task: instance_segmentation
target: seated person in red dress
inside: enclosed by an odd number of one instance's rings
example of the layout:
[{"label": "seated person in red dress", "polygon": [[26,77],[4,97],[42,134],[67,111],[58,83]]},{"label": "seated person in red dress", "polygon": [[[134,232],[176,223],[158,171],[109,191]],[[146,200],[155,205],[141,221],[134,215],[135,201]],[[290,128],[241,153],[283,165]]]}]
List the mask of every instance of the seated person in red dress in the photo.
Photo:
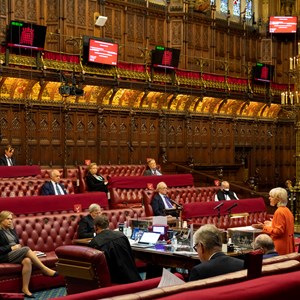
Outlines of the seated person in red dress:
[{"label": "seated person in red dress", "polygon": [[99,174],[97,174],[98,168],[97,164],[95,163],[90,163],[88,167],[88,172],[86,176],[86,183],[89,191],[99,191],[108,193],[108,189],[107,186],[108,182],[106,181],[104,177]]},{"label": "seated person in red dress", "polygon": [[154,159],[150,159],[147,161],[148,167],[144,172],[143,175],[146,176],[158,176],[162,175],[161,171],[158,170],[157,167],[156,161]]},{"label": "seated person in red dress", "polygon": [[64,195],[68,193],[63,184],[61,183],[60,182],[61,175],[59,170],[52,170],[50,174],[50,177],[51,181],[46,181],[41,188],[41,195]]}]

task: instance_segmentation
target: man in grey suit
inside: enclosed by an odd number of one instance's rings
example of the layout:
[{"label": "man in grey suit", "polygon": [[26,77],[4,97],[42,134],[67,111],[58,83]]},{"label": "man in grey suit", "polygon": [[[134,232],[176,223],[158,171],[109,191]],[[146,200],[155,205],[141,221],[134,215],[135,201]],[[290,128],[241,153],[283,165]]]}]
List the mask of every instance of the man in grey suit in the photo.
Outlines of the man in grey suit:
[{"label": "man in grey suit", "polygon": [[157,167],[156,161],[153,159],[149,159],[148,162],[148,168],[144,171],[143,175],[146,176],[158,176],[162,175],[161,171],[158,170]]},{"label": "man in grey suit", "polygon": [[203,279],[215,276],[233,272],[238,271],[244,269],[244,261],[237,258],[231,257],[222,252],[222,244],[221,233],[219,229],[215,226],[211,224],[207,224],[202,226],[195,232],[194,237],[194,250],[198,253],[201,263],[195,266],[191,271],[189,281],[195,281],[193,280]]}]

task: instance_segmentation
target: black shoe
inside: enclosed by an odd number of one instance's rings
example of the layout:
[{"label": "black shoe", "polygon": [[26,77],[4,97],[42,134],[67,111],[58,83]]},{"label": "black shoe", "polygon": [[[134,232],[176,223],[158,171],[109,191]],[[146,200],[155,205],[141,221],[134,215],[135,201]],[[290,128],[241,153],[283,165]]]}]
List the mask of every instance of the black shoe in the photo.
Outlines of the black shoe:
[{"label": "black shoe", "polygon": [[24,297],[27,298],[35,298],[35,296],[33,294],[29,295],[25,293],[23,293]]},{"label": "black shoe", "polygon": [[52,277],[56,277],[60,275],[59,274],[56,270]]},{"label": "black shoe", "polygon": [[55,277],[59,276],[59,274],[56,270],[53,275],[49,275],[43,274],[45,276],[51,277]]}]

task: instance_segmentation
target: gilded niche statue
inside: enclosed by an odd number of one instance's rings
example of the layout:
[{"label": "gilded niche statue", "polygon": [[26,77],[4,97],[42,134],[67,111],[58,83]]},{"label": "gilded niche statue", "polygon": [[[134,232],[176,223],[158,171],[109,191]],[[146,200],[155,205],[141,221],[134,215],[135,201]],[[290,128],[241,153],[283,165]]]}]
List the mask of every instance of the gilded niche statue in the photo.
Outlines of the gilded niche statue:
[{"label": "gilded niche statue", "polygon": [[210,0],[196,0],[194,6],[194,10],[201,12],[205,12],[209,10],[210,8]]}]

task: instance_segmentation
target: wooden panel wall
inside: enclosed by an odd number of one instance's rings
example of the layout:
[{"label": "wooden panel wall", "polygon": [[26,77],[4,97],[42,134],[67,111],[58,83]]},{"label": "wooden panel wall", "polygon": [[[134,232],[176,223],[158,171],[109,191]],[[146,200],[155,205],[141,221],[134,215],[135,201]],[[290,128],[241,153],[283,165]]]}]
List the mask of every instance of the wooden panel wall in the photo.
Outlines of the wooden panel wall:
[{"label": "wooden panel wall", "polygon": [[2,148],[8,144],[12,144],[16,149],[16,157],[18,164],[39,164],[45,166],[75,166],[83,163],[86,158],[101,164],[135,164],[144,163],[147,157],[155,157],[161,164],[166,159],[170,162],[185,163],[192,158],[194,162],[205,167],[210,166],[214,167],[239,165],[246,168],[249,176],[253,176],[258,169],[262,186],[267,186],[281,183],[295,175],[295,135],[293,124],[285,122],[279,123],[268,121],[239,120],[210,118],[200,115],[186,116],[169,113],[122,110],[118,111],[93,108],[80,108],[60,106],[53,107],[10,104],[1,106],[0,113]]}]

